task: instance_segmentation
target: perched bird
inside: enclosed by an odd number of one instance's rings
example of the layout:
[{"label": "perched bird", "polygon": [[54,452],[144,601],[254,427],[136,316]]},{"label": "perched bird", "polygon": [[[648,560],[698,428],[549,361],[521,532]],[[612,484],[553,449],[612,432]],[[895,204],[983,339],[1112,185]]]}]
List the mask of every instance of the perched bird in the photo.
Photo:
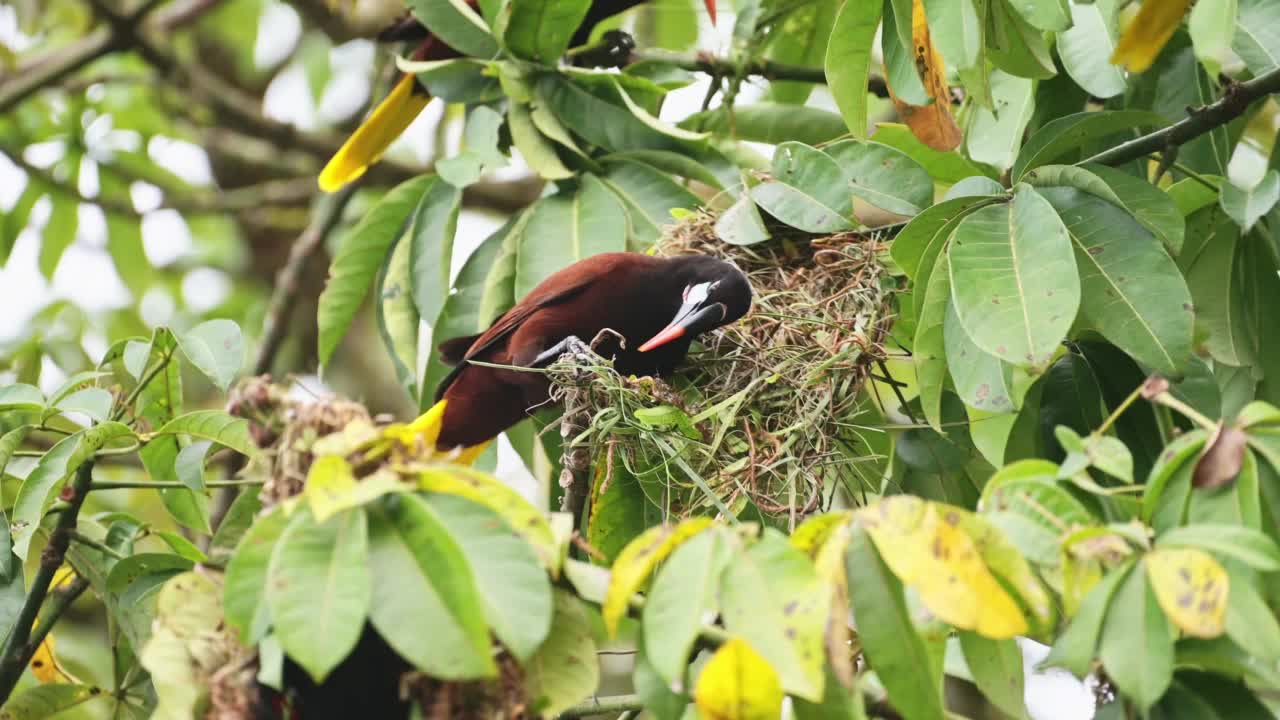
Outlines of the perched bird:
[{"label": "perched bird", "polygon": [[617,334],[606,334],[595,351],[614,360],[614,366],[622,374],[662,374],[671,371],[683,359],[696,335],[740,319],[750,309],[752,293],[745,275],[731,264],[709,256],[693,255],[662,258],[636,253],[607,253],[591,256],[551,275],[479,335],[451,339],[439,347],[444,360],[456,366],[436,389],[436,404],[408,428],[441,450],[459,451],[459,461],[469,463],[491,439],[528,416],[530,412],[548,401],[549,381],[544,374],[490,365],[542,368],[608,329]]},{"label": "perched bird", "polygon": [[[389,94],[373,110],[328,162],[319,176],[319,188],[326,192],[333,192],[362,175],[410,125],[432,100],[431,96],[412,74],[402,74]],[[402,42],[417,43],[409,57],[415,61],[429,61],[451,59],[462,55],[433,35],[412,17],[407,17],[381,33],[378,39],[384,42]],[[594,0],[570,42],[571,47],[583,46],[588,40],[594,27],[605,19],[638,5],[645,0]],[[713,23],[716,17],[716,0],[703,0]],[[476,10],[479,0],[466,0],[467,5]]]}]

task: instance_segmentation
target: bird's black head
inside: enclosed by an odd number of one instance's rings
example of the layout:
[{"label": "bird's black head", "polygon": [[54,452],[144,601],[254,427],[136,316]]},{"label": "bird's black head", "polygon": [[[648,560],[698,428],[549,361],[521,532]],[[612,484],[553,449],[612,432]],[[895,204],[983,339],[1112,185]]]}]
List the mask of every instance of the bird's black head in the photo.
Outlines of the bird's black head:
[{"label": "bird's black head", "polygon": [[752,292],[746,276],[732,264],[709,256],[693,255],[670,258],[671,276],[682,289],[681,305],[666,328],[639,347],[639,352],[646,352],[685,336],[691,337],[738,320],[749,311],[752,299]]}]

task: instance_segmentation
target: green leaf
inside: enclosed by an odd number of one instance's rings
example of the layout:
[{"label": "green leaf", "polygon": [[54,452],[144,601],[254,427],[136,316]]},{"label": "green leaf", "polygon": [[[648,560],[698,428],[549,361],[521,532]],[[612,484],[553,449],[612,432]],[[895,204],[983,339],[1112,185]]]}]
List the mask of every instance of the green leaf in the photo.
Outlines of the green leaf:
[{"label": "green leaf", "polygon": [[1021,0],[1014,8],[1029,24],[1038,29],[1049,31],[1062,31],[1071,27],[1072,17],[1067,0]]},{"label": "green leaf", "polygon": [[1219,201],[1222,208],[1246,233],[1252,229],[1256,223],[1272,209],[1280,198],[1280,173],[1273,169],[1266,173],[1257,185],[1249,189],[1240,188],[1231,182],[1225,182],[1220,187]]},{"label": "green leaf", "polygon": [[958,636],[965,660],[975,683],[986,699],[1007,715],[1016,718],[1026,718],[1027,714],[1024,698],[1024,671],[1022,654],[1015,639],[993,640],[969,631],[959,631]]},{"label": "green leaf", "polygon": [[1176,265],[1158,241],[1122,209],[1102,199],[1073,188],[1041,187],[1036,191],[1056,209],[1072,240],[1081,280],[1081,309],[1084,318],[1106,338],[1142,363],[1161,373],[1178,376],[1185,368],[1191,356],[1192,324],[1192,300],[1190,291]]},{"label": "green leaf", "polygon": [[976,209],[995,202],[993,198],[970,196],[947,199],[927,209],[912,219],[898,234],[890,246],[890,252],[894,261],[916,284],[917,288],[927,285],[924,279],[933,270],[936,259],[960,220]]},{"label": "green leaf", "polygon": [[553,273],[587,257],[606,252],[623,252],[626,248],[626,215],[622,204],[596,176],[583,174],[579,188],[571,193],[559,193],[542,199],[534,207],[521,235],[516,261],[515,293],[522,298]]},{"label": "green leaf", "polygon": [[134,435],[131,429],[119,422],[106,422],[75,433],[62,439],[43,455],[22,484],[14,501],[11,524],[14,554],[26,561],[31,540],[46,511],[57,497],[67,479],[110,441]]},{"label": "green leaf", "polygon": [[[1112,598],[1132,569],[1132,561],[1126,563],[1106,574],[1089,592],[1084,598],[1067,628],[1054,643],[1042,665],[1065,668],[1081,678],[1089,672]],[[1140,572],[1132,574],[1144,575]]]},{"label": "green leaf", "polygon": [[[1208,332],[1202,347],[1216,360],[1227,365],[1245,367],[1257,364],[1248,328],[1241,274],[1236,267],[1243,245],[1239,227],[1214,206],[1200,211],[1189,220],[1187,246],[1179,257],[1185,273],[1195,309],[1197,324]],[[1208,220],[1206,228],[1201,221]]]},{"label": "green leaf", "polygon": [[472,569],[485,618],[494,634],[519,662],[525,662],[546,639],[551,626],[553,615],[552,587],[536,553],[496,513],[476,503],[453,496],[437,495],[425,499],[456,543]]},{"label": "green leaf", "polygon": [[[972,67],[977,63],[983,40],[983,18],[979,17],[972,0],[924,0],[923,5],[931,32],[930,37],[937,48],[942,54],[947,66],[960,70]],[[873,6],[878,3],[865,3]]]},{"label": "green leaf", "polygon": [[871,52],[883,5],[881,2],[847,2],[842,5],[835,18],[830,32],[824,65],[824,71],[828,87],[838,106],[848,128],[857,139],[867,138],[867,105]]},{"label": "green leaf", "polygon": [[26,598],[23,562],[13,553],[8,516],[0,511],[0,637],[7,637],[16,621]]},{"label": "green leaf", "polygon": [[645,251],[660,237],[665,226],[676,223],[670,211],[678,208],[687,209],[701,206],[700,199],[669,176],[647,165],[631,161],[608,163],[606,174],[600,179],[622,202],[627,212],[629,231],[627,249],[631,251]]},{"label": "green leaf", "polygon": [[846,135],[849,130],[841,116],[829,111],[813,107],[761,102],[734,108],[732,117],[722,108],[695,114],[681,122],[682,127],[723,135],[732,133],[737,140],[775,145],[790,141],[801,142],[810,145],[818,145]]},{"label": "green leaf", "polygon": [[20,233],[26,228],[31,211],[37,201],[46,194],[44,184],[28,176],[27,182],[13,207],[0,218],[0,267],[6,263]]},{"label": "green leaf", "polygon": [[966,151],[974,161],[1005,169],[1013,165],[1034,110],[1034,81],[994,69],[988,80],[995,110],[979,107],[973,108],[973,115],[966,133]]},{"label": "green leaf", "polygon": [[188,331],[177,336],[178,345],[189,361],[212,381],[224,393],[242,367],[244,356],[244,342],[239,326],[231,320],[215,319],[200,324]]},{"label": "green leaf", "polygon": [[787,142],[776,147],[772,169],[772,179],[751,188],[751,196],[757,204],[779,220],[795,228],[814,233],[829,233],[852,229],[852,198],[843,171],[831,156],[801,143]]},{"label": "green leaf", "polygon": [[1239,0],[1239,10],[1232,47],[1235,52],[1245,63],[1251,73],[1256,77],[1280,67],[1280,7],[1267,0]]},{"label": "green leaf", "polygon": [[[433,97],[438,97],[450,103],[488,103],[502,99],[504,95],[499,78],[493,76],[489,68],[489,63],[466,58],[459,58],[451,60],[432,61],[416,68],[404,70],[416,74],[419,84],[423,85]],[[398,59],[396,64],[402,68],[409,64]]]},{"label": "green leaf", "polygon": [[514,102],[508,112],[508,124],[513,142],[528,165],[541,177],[548,180],[558,180],[572,177],[574,173],[562,163],[551,141],[538,130],[534,123],[528,106]]},{"label": "green leaf", "polygon": [[401,655],[425,672],[442,679],[469,679],[494,675],[495,671],[482,602],[471,567],[437,510],[415,494],[389,497],[382,505],[368,508],[371,518],[369,559],[373,582],[369,619],[384,639]]},{"label": "green leaf", "polygon": [[1099,654],[1109,676],[1123,693],[1134,701],[1144,711],[1160,699],[1170,685],[1173,669],[1173,629],[1159,605],[1147,579],[1147,572],[1131,572],[1117,591],[1108,610],[1100,639]]},{"label": "green leaf", "polygon": [[[1013,385],[1012,366],[985,352],[974,343],[961,324],[953,303],[948,303],[946,307],[943,330],[945,352],[943,358],[950,372],[957,394],[968,407],[989,412],[1013,412],[1017,405]],[[943,298],[941,302],[947,302],[950,298]]]},{"label": "green leaf", "polygon": [[1010,0],[991,0],[989,4],[989,14],[987,36],[987,56],[995,67],[1016,76],[1035,79],[1049,78],[1057,73],[1043,33],[1028,23],[1012,8]]},{"label": "green leaf", "polygon": [[748,246],[768,240],[771,236],[764,224],[758,208],[748,193],[740,197],[727,209],[721,213],[715,224],[716,235],[725,242],[733,245]]},{"label": "green leaf", "polygon": [[539,80],[537,88],[554,114],[563,124],[588,142],[611,151],[647,149],[680,151],[685,141],[654,129],[637,116],[618,97],[619,103],[610,102],[591,92],[580,84],[560,75],[548,74]]},{"label": "green leaf", "polygon": [[715,614],[719,608],[718,597],[721,575],[729,561],[729,548],[719,532],[703,532],[679,547],[664,564],[646,597],[642,625],[646,657],[654,670],[668,686],[681,687],[690,652],[707,616]]},{"label": "green leaf", "polygon": [[187,559],[173,554],[139,553],[115,563],[107,577],[105,600],[112,617],[128,640],[131,647],[145,647],[152,634],[158,596],[165,582],[193,567],[193,563]]},{"label": "green leaf", "polygon": [[1166,124],[1160,115],[1147,111],[1125,110],[1077,113],[1051,121],[1035,132],[1023,146],[1012,169],[1012,181],[1017,182],[1028,171],[1042,165],[1049,164],[1080,148],[1089,142],[1124,131],[1132,131],[1140,127],[1162,126]]},{"label": "green leaf", "polygon": [[37,387],[27,384],[18,383],[0,387],[0,412],[13,410],[34,411],[42,410],[45,406],[45,397]]},{"label": "green leaf", "polygon": [[0,720],[41,720],[63,712],[99,697],[111,697],[103,688],[84,684],[54,683],[45,685],[37,685],[13,696],[0,711]]},{"label": "green leaf", "polygon": [[902,584],[884,563],[865,530],[859,527],[854,529],[846,560],[850,598],[866,659],[886,689],[895,709],[911,720],[941,719],[945,717],[941,691],[941,678],[929,671],[932,666],[925,643],[913,624],[908,612]]},{"label": "green leaf", "polygon": [[[387,193],[346,237],[331,265],[328,282],[320,297],[317,315],[319,360],[322,365],[326,364],[345,335],[388,252],[408,221],[427,189],[438,180],[435,176],[425,175],[404,182]],[[427,0],[432,4],[448,4],[449,0]]]},{"label": "green leaf", "polygon": [[1235,33],[1238,10],[1237,0],[1205,0],[1194,5],[1190,14],[1188,25],[1196,56],[1202,63],[1213,68],[1216,73],[1228,59]]},{"label": "green leaf", "polygon": [[241,643],[247,646],[254,645],[266,635],[272,621],[265,598],[267,590],[268,573],[272,555],[281,537],[289,525],[289,518],[278,505],[250,526],[228,562],[224,579],[223,605],[227,622],[238,632]]},{"label": "green leaf", "polygon": [[1157,543],[1159,547],[1189,547],[1212,551],[1219,555],[1236,559],[1257,570],[1264,572],[1274,572],[1280,570],[1280,548],[1272,538],[1258,530],[1242,526],[1219,524],[1198,523],[1172,529],[1160,534]]},{"label": "green leaf", "polygon": [[730,563],[721,577],[720,590],[722,616],[727,631],[748,641],[778,672],[783,687],[788,693],[816,702],[823,697],[824,671],[823,637],[829,613],[830,589],[818,576],[811,561],[776,532],[768,531],[760,540]]},{"label": "green leaf", "polygon": [[416,18],[449,47],[469,56],[487,59],[495,57],[498,52],[498,46],[483,18],[464,0],[409,0],[408,5]]},{"label": "green leaf", "polygon": [[1280,658],[1280,623],[1252,582],[1248,582],[1242,573],[1232,573],[1228,596],[1228,604],[1226,616],[1226,634],[1252,657],[1274,666]]},{"label": "green leaf", "polygon": [[597,651],[586,609],[580,600],[567,591],[557,589],[554,594],[555,613],[548,639],[525,665],[525,688],[533,712],[542,716],[553,717],[588,697],[597,690],[600,674]]},{"label": "green leaf", "polygon": [[[883,58],[886,84],[894,89],[894,93],[900,100],[915,105],[922,106],[931,103],[932,99],[925,87],[915,60],[914,43],[912,39],[913,3],[909,0],[888,0],[894,11],[883,13],[883,26],[881,34],[881,53]],[[905,8],[900,8],[905,3]]]},{"label": "green leaf", "polygon": [[[872,139],[876,142],[896,149],[910,157],[923,167],[937,183],[956,183],[974,176],[994,177],[997,173],[993,168],[969,160],[958,152],[954,151],[940,152],[925,145],[917,139],[905,125],[898,123],[878,123]],[[1003,186],[998,190],[1003,193]]]},{"label": "green leaf", "polygon": [[707,158],[703,158],[661,150],[637,150],[610,154],[599,158],[603,163],[618,161],[631,161],[643,164],[672,175],[697,181],[716,189],[735,191],[735,188],[728,187],[726,182],[703,163],[714,158],[725,164],[729,171],[732,180],[736,180],[741,170],[722,158],[709,154]]},{"label": "green leaf", "polygon": [[[1113,193],[1115,201],[1130,212],[1136,220],[1159,238],[1171,254],[1177,254],[1182,248],[1186,224],[1183,213],[1171,195],[1141,178],[1108,166],[1089,164],[1083,168],[1103,181]],[[1082,190],[1091,191],[1086,186]],[[1112,200],[1111,196],[1103,199]]]},{"label": "green leaf", "polygon": [[202,410],[181,415],[168,422],[152,434],[156,436],[175,434],[184,435],[207,440],[232,449],[251,458],[257,454],[257,448],[249,434],[249,424],[247,420],[235,417],[219,410]]},{"label": "green leaf", "polygon": [[[481,301],[492,268],[494,268],[507,236],[518,221],[513,218],[484,240],[466,260],[453,284],[455,290],[446,300],[440,314],[431,325],[433,339],[438,345],[441,340],[476,334],[486,328],[493,318],[481,317]],[[420,408],[429,408],[434,402],[435,388],[451,369],[442,362],[438,350],[433,347],[428,359],[421,387]],[[418,344],[413,344],[415,358]]]},{"label": "green leaf", "polygon": [[3,477],[7,466],[14,454],[19,448],[32,428],[32,425],[21,425],[0,436],[0,477]]},{"label": "green leaf", "polygon": [[180,450],[175,460],[175,473],[180,481],[184,483],[192,492],[201,493],[205,491],[204,473],[206,456],[212,445],[212,441],[205,440],[203,441],[193,442]]},{"label": "green leaf", "polygon": [[1124,93],[1126,87],[1124,72],[1117,66],[1110,63],[1114,52],[1118,35],[1114,12],[1108,5],[1105,13],[1102,5],[1095,3],[1083,4],[1073,3],[1071,7],[1072,27],[1057,34],[1057,49],[1067,74],[1093,97],[1108,98]]},{"label": "green leaf", "polygon": [[957,227],[948,248],[953,302],[959,317],[970,338],[984,351],[1019,366],[1044,366],[1075,319],[1081,291],[1067,230],[1051,205],[1028,186],[1019,185],[1010,204],[984,207],[967,216]]},{"label": "green leaf", "polygon": [[54,407],[50,409],[50,414],[55,414],[54,410],[60,413],[75,412],[81,413],[98,422],[105,421],[109,415],[113,398],[110,392],[101,388],[85,388],[71,393],[57,402]]},{"label": "green leaf", "polygon": [[155,276],[155,272],[147,259],[144,248],[140,221],[134,218],[122,216],[109,211],[106,215],[107,236],[106,246],[118,274],[134,296],[140,298],[150,286]]},{"label": "green leaf", "polygon": [[[823,64],[836,16],[842,4],[837,0],[820,0],[790,9],[768,40],[768,58],[776,62],[815,68]],[[812,83],[774,79],[769,84],[769,99],[786,104],[804,105],[815,87]],[[697,16],[692,2],[685,0],[681,6],[691,15],[685,21],[690,38],[684,47],[670,49],[684,49],[696,43],[698,32]],[[679,21],[672,5],[668,0],[655,14],[660,23],[671,24]]]},{"label": "green leaf", "polygon": [[555,65],[568,47],[570,40],[591,6],[590,0],[511,0],[504,9],[510,16],[504,18],[505,28],[503,36],[507,49],[516,56],[547,65]]},{"label": "green leaf", "polygon": [[438,174],[445,182],[460,189],[477,182],[485,172],[506,166],[507,159],[498,148],[503,117],[488,106],[480,105],[473,108],[467,118],[463,136],[463,148],[457,155],[437,162],[435,167]]},{"label": "green leaf", "polygon": [[925,169],[905,154],[895,149],[878,143],[849,140],[836,143],[823,150],[834,159],[847,178],[854,196],[878,208],[900,215],[913,216],[932,205],[934,193],[933,180]]},{"label": "green leaf", "polygon": [[1229,680],[1216,673],[1204,672],[1179,672],[1166,694],[1151,714],[1152,717],[1174,717],[1192,720],[1268,720],[1275,715],[1256,695],[1254,690],[1239,680]]},{"label": "green leaf", "polygon": [[286,653],[319,683],[355,648],[370,608],[370,572],[382,572],[370,556],[369,537],[365,513],[357,511],[342,513],[318,525],[307,512],[299,510],[279,538],[271,557],[267,577],[265,597],[275,635]]},{"label": "green leaf", "polygon": [[452,251],[461,201],[461,190],[438,180],[427,187],[416,210],[406,239],[411,240],[410,253],[412,297],[420,317],[434,318],[438,315],[449,293],[451,272]]},{"label": "green leaf", "polygon": [[912,359],[915,367],[919,389],[921,406],[927,421],[938,433],[942,432],[941,403],[947,375],[948,358],[945,343],[945,319],[955,314],[950,302],[950,280],[948,260],[945,255],[939,255],[936,262],[941,267],[935,267],[923,292],[917,290],[915,299],[918,304],[916,331],[912,348]]},{"label": "green leaf", "polygon": [[559,547],[546,516],[510,486],[491,476],[470,468],[458,466],[429,468],[418,475],[419,488],[428,492],[456,495],[489,508],[504,518],[508,523],[527,543],[533,547],[546,567],[554,573],[558,571],[560,560]]},{"label": "green leaf", "polygon": [[412,236],[407,236],[398,241],[380,272],[376,285],[377,291],[377,300],[374,307],[379,333],[390,357],[400,384],[411,397],[417,398],[418,341],[420,318],[412,296],[412,275],[411,256]]}]

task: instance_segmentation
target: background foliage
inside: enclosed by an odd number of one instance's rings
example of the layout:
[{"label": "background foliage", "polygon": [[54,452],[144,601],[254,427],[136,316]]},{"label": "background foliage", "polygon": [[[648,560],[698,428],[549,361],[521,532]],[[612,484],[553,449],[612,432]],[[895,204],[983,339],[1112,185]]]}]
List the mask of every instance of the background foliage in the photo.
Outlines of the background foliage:
[{"label": "background foliage", "polygon": [[[246,684],[279,685],[283,654],[317,680],[332,674],[368,625],[430,679],[423,693],[517,674],[519,693],[486,698],[568,718],[599,710],[727,718],[801,717],[1040,715],[1023,669],[1028,637],[1053,647],[1044,663],[1091,679],[1111,716],[1271,717],[1279,684],[1277,496],[1280,481],[1277,334],[1267,312],[1280,300],[1280,168],[1273,92],[1280,91],[1280,6],[1266,0],[1180,2],[739,0],[713,31],[691,1],[660,0],[603,25],[632,29],[639,48],[620,70],[561,63],[584,2],[554,3],[564,22],[538,25],[551,2],[409,2],[416,17],[468,57],[418,65],[368,47],[398,4],[193,0],[126,4],[61,0],[3,8],[0,152],[6,159],[0,249],[6,280],[41,289],[116,276],[116,301],[81,293],[39,307],[7,342],[0,379],[0,469],[7,529],[0,567],[1,677],[5,716],[190,717],[215,704],[218,672],[258,653]],[[884,358],[864,389],[868,442],[852,480],[825,488],[818,510],[767,512],[700,484],[679,515],[646,495],[634,472],[596,454],[585,516],[561,499],[554,412],[507,432],[507,465],[492,452],[472,469],[450,466],[404,442],[403,429],[356,413],[306,434],[264,407],[299,407],[314,382],[286,398],[238,376],[324,370],[325,385],[404,418],[426,408],[444,368],[430,341],[479,331],[554,270],[598,251],[645,251],[700,206],[716,214],[715,236],[754,253],[805,236],[875,231],[895,293]],[[360,112],[360,88],[381,88],[393,67],[412,74],[442,101],[358,187],[319,197],[313,176]],[[666,442],[677,470],[700,443],[694,418],[670,405],[629,411],[622,424]],[[514,480],[515,455],[537,487],[522,494],[486,472]],[[296,478],[283,451],[306,456]]]}]

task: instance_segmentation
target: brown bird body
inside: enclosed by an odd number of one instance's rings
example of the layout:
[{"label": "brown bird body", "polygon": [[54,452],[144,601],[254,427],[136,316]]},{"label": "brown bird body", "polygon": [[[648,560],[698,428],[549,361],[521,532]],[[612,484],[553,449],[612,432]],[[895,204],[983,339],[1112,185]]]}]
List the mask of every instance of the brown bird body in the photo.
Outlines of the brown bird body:
[{"label": "brown bird body", "polygon": [[[607,335],[595,350],[613,361],[622,374],[663,374],[673,369],[684,357],[695,334],[738,319],[749,309],[751,296],[745,277],[729,263],[703,256],[660,258],[634,253],[607,253],[588,258],[551,275],[480,335],[449,340],[440,347],[446,361],[458,364],[437,389],[436,398],[446,402],[437,447],[444,449],[473,446],[490,439],[521,420],[548,399],[549,382],[542,373],[474,365],[472,361],[526,368],[555,359],[543,357],[570,336],[589,343],[603,330],[610,329],[626,339],[622,343]],[[641,345],[665,330],[679,316],[693,286],[709,286],[703,318],[685,327],[688,331],[643,352]]]}]

